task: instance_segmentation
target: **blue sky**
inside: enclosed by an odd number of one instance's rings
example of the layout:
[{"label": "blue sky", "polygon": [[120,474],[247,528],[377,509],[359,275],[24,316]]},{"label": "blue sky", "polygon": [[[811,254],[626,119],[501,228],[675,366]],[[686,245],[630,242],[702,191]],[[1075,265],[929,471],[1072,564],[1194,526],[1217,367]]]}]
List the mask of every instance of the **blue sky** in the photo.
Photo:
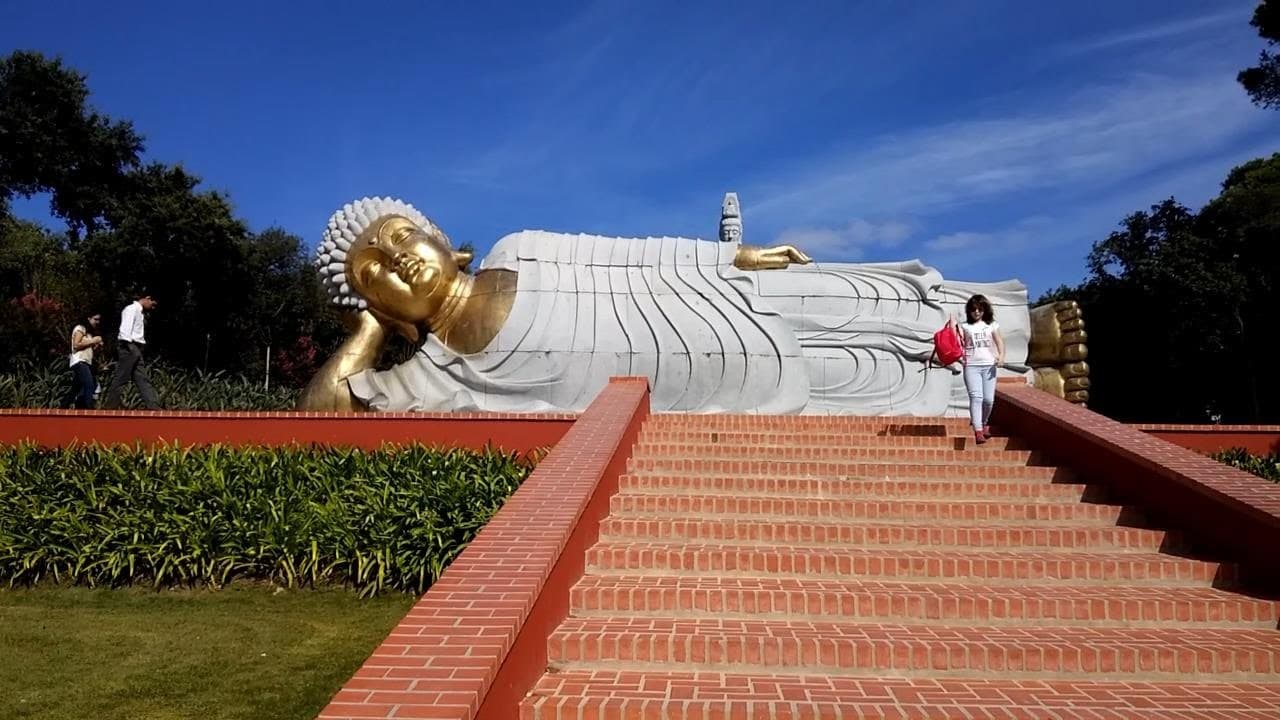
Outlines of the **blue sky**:
[{"label": "blue sky", "polygon": [[[33,49],[57,55],[88,75],[95,106],[112,116],[131,119],[146,138],[148,159],[181,164],[229,197],[255,231],[276,224],[315,242],[333,209],[364,194],[401,196],[438,222],[453,239],[485,249],[505,233],[527,228],[623,235],[679,235],[714,238],[722,193],[734,189],[742,198],[747,242],[794,241],[822,260],[879,261],[919,257],[957,280],[1023,279],[1033,293],[1082,278],[1085,254],[1126,214],[1172,195],[1195,208],[1211,197],[1232,165],[1280,150],[1280,113],[1255,108],[1233,79],[1254,60],[1263,42],[1248,25],[1253,0],[1135,0],[1058,3],[1016,1],[674,2],[520,3],[310,2],[293,11],[282,3],[70,2],[9,3],[0,30],[0,50]],[[39,199],[18,209],[34,217],[45,210]]]}]

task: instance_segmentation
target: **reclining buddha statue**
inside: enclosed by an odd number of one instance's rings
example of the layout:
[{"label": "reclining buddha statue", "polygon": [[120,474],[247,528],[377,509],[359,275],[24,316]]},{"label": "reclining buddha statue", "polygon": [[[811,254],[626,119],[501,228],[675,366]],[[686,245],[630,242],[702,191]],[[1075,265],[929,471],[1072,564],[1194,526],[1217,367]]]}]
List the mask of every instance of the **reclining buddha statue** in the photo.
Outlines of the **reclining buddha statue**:
[{"label": "reclining buddha statue", "polygon": [[[738,197],[730,193],[723,203],[719,242],[675,237],[624,238],[525,230],[501,238],[473,273],[470,254],[456,250],[444,232],[409,204],[393,199],[365,198],[345,206],[331,217],[316,256],[322,282],[351,333],[305,389],[298,407],[310,410],[572,412],[583,410],[613,375],[649,377],[654,411],[943,416],[967,413],[968,402],[960,377],[948,369],[931,367],[932,335],[976,293],[991,300],[1008,346],[1004,375],[1019,377],[1075,402],[1087,400],[1084,330],[1078,307],[1069,301],[1028,311],[1026,289],[1020,282],[972,283],[949,281],[919,261],[853,264],[816,262],[792,245],[761,247],[744,244]],[[391,335],[400,334],[419,347],[412,358],[384,371],[374,368]]]}]

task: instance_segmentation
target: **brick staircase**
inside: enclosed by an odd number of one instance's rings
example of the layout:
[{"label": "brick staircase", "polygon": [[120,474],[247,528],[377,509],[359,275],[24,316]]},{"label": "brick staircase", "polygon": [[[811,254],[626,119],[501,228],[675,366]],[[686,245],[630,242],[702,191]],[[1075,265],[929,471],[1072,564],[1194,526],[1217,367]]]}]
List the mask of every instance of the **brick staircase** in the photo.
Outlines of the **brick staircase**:
[{"label": "brick staircase", "polygon": [[1235,567],[1191,552],[1186,537],[1145,523],[1134,509],[1107,504],[1104,493],[1064,468],[1038,466],[1035,453],[1004,437],[977,448],[961,420],[655,415],[647,422],[570,602],[569,616],[548,640],[549,668],[520,707],[523,720],[806,718],[1081,718],[1085,719],[1280,718],[1280,606],[1273,597],[1234,590]]}]

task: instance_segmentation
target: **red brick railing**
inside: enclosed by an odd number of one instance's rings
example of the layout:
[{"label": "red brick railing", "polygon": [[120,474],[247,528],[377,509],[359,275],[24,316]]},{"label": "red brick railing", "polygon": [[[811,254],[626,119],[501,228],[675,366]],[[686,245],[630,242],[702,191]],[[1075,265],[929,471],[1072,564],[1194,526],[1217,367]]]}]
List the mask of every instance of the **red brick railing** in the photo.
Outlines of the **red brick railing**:
[{"label": "red brick railing", "polygon": [[437,413],[230,412],[160,411],[77,411],[0,409],[0,446],[26,441],[49,447],[61,447],[72,443],[131,444],[177,443],[184,445],[230,444],[240,446],[273,446],[295,444],[376,448],[384,444],[418,443],[477,449],[489,444],[511,451],[522,452],[554,445],[567,433],[577,416],[570,414]]},{"label": "red brick railing", "polygon": [[518,490],[325,708],[319,717],[331,720],[362,718],[431,718],[508,720],[518,716],[517,704],[546,668],[548,636],[568,614],[569,589],[583,574],[586,548],[596,541],[599,526],[649,408],[648,384],[644,378],[614,378]]},{"label": "red brick railing", "polygon": [[1132,425],[1146,433],[1200,453],[1211,453],[1233,448],[1242,448],[1253,454],[1266,455],[1280,451],[1280,426],[1276,425],[1147,424]]},{"label": "red brick railing", "polygon": [[1220,550],[1237,555],[1246,570],[1252,570],[1260,576],[1280,579],[1280,486],[1129,426],[1067,402],[1028,386],[1000,384],[993,421],[1002,431],[1026,439],[1039,451],[1078,470],[1088,482],[1107,486],[1125,501],[1140,505],[1145,512],[1175,527],[1190,529]]}]

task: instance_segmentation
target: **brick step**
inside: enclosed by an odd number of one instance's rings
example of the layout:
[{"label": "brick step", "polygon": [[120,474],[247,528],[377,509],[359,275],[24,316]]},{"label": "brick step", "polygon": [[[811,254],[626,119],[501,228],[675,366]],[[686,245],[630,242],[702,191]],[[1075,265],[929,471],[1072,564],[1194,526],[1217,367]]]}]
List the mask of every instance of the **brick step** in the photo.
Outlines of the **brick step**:
[{"label": "brick step", "polygon": [[816,675],[736,674],[716,672],[626,671],[602,669],[566,671],[544,675],[521,705],[520,720],[594,720],[598,718],[643,718],[659,720],[786,718],[794,720],[957,720],[961,719],[1096,720],[1273,720],[1280,705],[1280,683],[1174,682],[1115,681],[1102,679],[1042,680],[992,680],[957,678],[862,678]]},{"label": "brick step", "polygon": [[848,523],[811,521],[782,523],[771,520],[744,518],[701,519],[611,516],[601,522],[600,538],[619,543],[630,541],[646,543],[682,541],[751,547],[756,545],[823,546],[836,549],[858,547],[955,549],[958,553],[970,549],[1037,549],[1041,552],[1059,554],[1084,549],[1113,553],[1140,552],[1148,553],[1180,546],[1181,541],[1176,535],[1160,530],[1113,526],[1096,527],[955,525],[939,526],[936,520],[906,524],[902,522],[870,522]]},{"label": "brick step", "polygon": [[912,500],[797,498],[760,496],[748,497],[725,495],[670,495],[621,493],[611,497],[610,513],[617,516],[636,515],[705,519],[709,516],[744,516],[752,518],[772,518],[787,522],[803,523],[813,519],[838,519],[854,523],[870,520],[889,520],[950,522],[1059,523],[1083,526],[1111,526],[1134,513],[1122,506],[1075,502]]},{"label": "brick step", "polygon": [[870,479],[776,478],[771,477],[624,475],[619,480],[619,491],[628,493],[679,494],[728,494],[740,496],[773,496],[843,498],[919,499],[945,498],[962,499],[1023,499],[1033,501],[1080,501],[1086,494],[1101,495],[1102,491],[1086,485],[1037,481]]},{"label": "brick step", "polygon": [[763,446],[743,445],[684,443],[655,443],[642,441],[635,445],[631,458],[740,459],[839,461],[864,461],[881,462],[896,461],[926,463],[970,463],[1027,465],[1033,461],[1033,452],[1023,450],[967,449],[892,447],[862,447]]},{"label": "brick step", "polygon": [[826,577],[939,581],[980,582],[1005,585],[1039,581],[1058,581],[1077,584],[1108,582],[1191,586],[1228,585],[1237,578],[1234,565],[1154,553],[1103,553],[988,550],[942,550],[927,548],[879,548],[813,547],[782,545],[683,544],[601,541],[587,551],[587,564],[595,574],[707,574],[776,575],[813,578]]},{"label": "brick step", "polygon": [[772,476],[777,477],[901,477],[951,479],[972,478],[976,479],[1063,480],[1074,477],[1069,471],[1056,467],[990,463],[955,463],[814,461],[810,460],[797,461],[649,458],[633,458],[627,461],[628,472],[635,474],[646,473],[663,474]]},{"label": "brick step", "polygon": [[784,616],[794,620],[846,619],[964,625],[1017,623],[1169,626],[1173,624],[1230,627],[1256,626],[1274,629],[1280,617],[1280,603],[1211,588],[1096,585],[1075,586],[1031,585],[1012,587],[949,583],[914,583],[782,578],[775,577],[631,576],[586,575],[571,589],[571,614],[581,617],[618,613],[650,615],[747,619]]},{"label": "brick step", "polygon": [[562,669],[600,668],[615,663],[639,665],[645,669],[672,669],[670,664],[683,664],[689,669],[737,669],[861,675],[880,672],[982,673],[1008,677],[1057,679],[1102,672],[1111,678],[1168,679],[1195,674],[1199,679],[1272,680],[1280,668],[1280,635],[1274,629],[1189,627],[1145,628],[1008,625],[953,627],[874,623],[796,622],[723,619],[619,618],[569,618],[548,639],[548,663]]},{"label": "brick step", "polygon": [[951,449],[980,448],[985,450],[1028,449],[1022,442],[1005,437],[994,437],[981,446],[977,446],[971,432],[942,436],[900,435],[892,436],[863,433],[840,433],[797,431],[772,433],[766,432],[677,430],[644,430],[640,436],[641,442],[664,443],[691,443],[717,445],[748,445],[758,447],[800,447],[867,448],[909,447]]},{"label": "brick step", "polygon": [[805,430],[824,430],[828,432],[883,432],[889,434],[933,434],[940,435],[950,432],[960,433],[971,429],[969,419],[960,417],[947,418],[929,417],[822,415],[772,415],[660,413],[651,415],[645,422],[644,429],[674,430],[679,429],[708,430],[733,430],[751,432],[765,432]]}]

